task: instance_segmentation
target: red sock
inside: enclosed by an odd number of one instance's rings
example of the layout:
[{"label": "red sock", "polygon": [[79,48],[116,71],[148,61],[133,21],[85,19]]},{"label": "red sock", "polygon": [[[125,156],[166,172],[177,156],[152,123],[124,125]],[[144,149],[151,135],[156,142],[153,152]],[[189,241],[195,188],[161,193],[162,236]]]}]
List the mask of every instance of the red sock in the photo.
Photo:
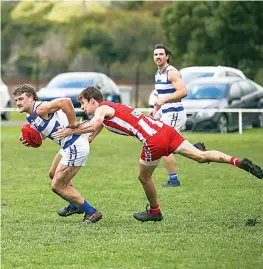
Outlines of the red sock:
[{"label": "red sock", "polygon": [[155,205],[157,206],[151,206],[150,209],[150,213],[153,215],[157,215],[161,213],[159,204]]},{"label": "red sock", "polygon": [[230,164],[234,165],[240,168],[240,163],[238,158],[236,158],[232,157],[230,160]]}]

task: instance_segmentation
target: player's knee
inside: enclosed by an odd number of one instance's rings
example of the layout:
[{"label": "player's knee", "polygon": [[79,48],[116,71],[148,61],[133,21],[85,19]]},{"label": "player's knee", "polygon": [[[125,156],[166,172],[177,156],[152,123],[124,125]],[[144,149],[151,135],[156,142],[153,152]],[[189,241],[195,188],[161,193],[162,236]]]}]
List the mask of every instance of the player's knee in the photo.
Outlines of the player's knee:
[{"label": "player's knee", "polygon": [[147,183],[149,179],[149,178],[141,174],[138,174],[138,178],[140,181],[142,185],[143,183],[143,185]]},{"label": "player's knee", "polygon": [[49,171],[49,176],[51,180],[54,178],[54,173],[51,171]]},{"label": "player's knee", "polygon": [[206,153],[206,152],[199,151],[201,152],[197,155],[195,160],[200,163],[204,163],[207,162]]},{"label": "player's knee", "polygon": [[137,176],[140,181],[143,182],[144,181],[144,177],[140,174],[137,175],[139,176]]},{"label": "player's knee", "polygon": [[61,192],[60,188],[58,184],[55,183],[57,182],[52,181],[51,185],[51,189],[54,193],[59,194]]}]

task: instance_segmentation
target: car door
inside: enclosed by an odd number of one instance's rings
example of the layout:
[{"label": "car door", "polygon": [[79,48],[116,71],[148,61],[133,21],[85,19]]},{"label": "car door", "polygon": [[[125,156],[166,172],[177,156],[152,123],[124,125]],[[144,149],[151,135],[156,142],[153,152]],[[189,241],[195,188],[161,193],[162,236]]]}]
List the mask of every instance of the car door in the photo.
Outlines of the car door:
[{"label": "car door", "polygon": [[[228,102],[229,104],[228,108],[234,108],[232,109],[238,108],[242,108],[242,99],[241,101],[242,93],[240,84],[237,82],[232,83],[230,87],[229,94]],[[229,130],[234,130],[238,129],[238,113],[234,112],[229,116]]]},{"label": "car door", "polygon": [[[245,80],[241,81],[239,81],[242,91],[242,98],[241,96],[242,104],[242,108],[247,109],[259,108],[258,107],[258,99],[256,93],[255,95],[256,90],[255,86]],[[257,120],[257,113],[243,113],[243,121],[245,126],[250,125]]]}]

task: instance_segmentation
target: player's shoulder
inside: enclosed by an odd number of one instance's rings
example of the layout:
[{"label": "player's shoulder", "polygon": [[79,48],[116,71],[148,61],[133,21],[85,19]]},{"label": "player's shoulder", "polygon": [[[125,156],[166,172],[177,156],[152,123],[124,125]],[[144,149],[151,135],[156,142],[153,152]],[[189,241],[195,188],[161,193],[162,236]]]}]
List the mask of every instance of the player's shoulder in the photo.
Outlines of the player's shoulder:
[{"label": "player's shoulder", "polygon": [[114,104],[114,103],[107,101],[102,101],[98,107],[97,108],[95,112],[95,116],[97,114],[103,114],[108,117],[112,117],[115,113],[117,107]]},{"label": "player's shoulder", "polygon": [[115,109],[119,106],[117,104],[119,103],[116,103],[108,101],[102,101],[99,105],[97,109],[105,110],[106,109]]},{"label": "player's shoulder", "polygon": [[173,79],[176,80],[181,78],[181,74],[180,73],[176,68],[172,66],[173,67],[169,70],[168,70],[167,74],[168,72],[168,78],[169,80]]},{"label": "player's shoulder", "polygon": [[167,68],[167,71],[172,71],[179,72],[179,70],[175,67],[171,65],[170,64]]},{"label": "player's shoulder", "polygon": [[36,101],[35,104],[35,108],[36,112],[40,112],[43,110],[41,109],[49,108],[50,106],[50,102],[46,101]]}]

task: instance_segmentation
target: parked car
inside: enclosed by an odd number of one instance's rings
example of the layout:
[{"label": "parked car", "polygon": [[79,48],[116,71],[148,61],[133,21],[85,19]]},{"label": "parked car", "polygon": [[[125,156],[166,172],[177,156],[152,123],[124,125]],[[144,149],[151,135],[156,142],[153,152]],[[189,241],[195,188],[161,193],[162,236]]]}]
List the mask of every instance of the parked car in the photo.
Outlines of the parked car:
[{"label": "parked car", "polygon": [[9,120],[10,118],[10,111],[2,111],[6,108],[11,108],[11,98],[9,93],[8,88],[4,83],[0,77],[0,96],[1,96],[0,100],[1,110],[1,116],[2,120]]},{"label": "parked car", "polygon": [[[246,79],[246,77],[241,70],[235,68],[223,66],[194,66],[190,67],[187,67],[180,70],[183,79],[186,84],[187,85],[194,80],[199,78],[206,77],[218,78],[221,77],[237,77],[241,78]],[[158,95],[157,91],[153,90],[150,95],[148,105],[149,103],[149,107],[153,107],[154,103],[156,100]]]},{"label": "parked car", "polygon": [[[62,73],[53,78],[46,86],[42,88],[37,92],[38,96],[41,101],[49,101],[59,97],[70,97],[72,101],[75,108],[78,109],[81,107],[78,100],[78,96],[86,86],[95,86],[100,89],[103,95],[105,100],[121,103],[120,91],[118,87],[114,82],[114,81],[104,74],[95,72],[70,72],[66,73]],[[76,112],[76,116],[82,116],[86,117],[82,111]]]},{"label": "parked car", "polygon": [[222,77],[237,77],[245,79],[246,77],[241,70],[235,68],[223,66],[193,66],[191,67],[187,67],[180,70],[180,72],[184,81],[187,85],[194,80],[198,78],[207,77],[217,78]]},{"label": "parked car", "polygon": [[[244,108],[248,109],[257,108],[263,108],[263,87],[248,79],[244,79],[237,77],[223,77],[221,78],[202,78],[195,80],[188,85],[188,96],[182,100],[184,106],[186,110],[203,108],[203,110],[195,113],[187,112],[187,120],[185,128],[186,130],[197,131],[218,131],[224,133],[238,129],[238,113],[213,112],[208,110],[210,108]],[[242,118],[244,127],[248,126],[261,127],[262,122],[261,113],[243,113]]]}]

